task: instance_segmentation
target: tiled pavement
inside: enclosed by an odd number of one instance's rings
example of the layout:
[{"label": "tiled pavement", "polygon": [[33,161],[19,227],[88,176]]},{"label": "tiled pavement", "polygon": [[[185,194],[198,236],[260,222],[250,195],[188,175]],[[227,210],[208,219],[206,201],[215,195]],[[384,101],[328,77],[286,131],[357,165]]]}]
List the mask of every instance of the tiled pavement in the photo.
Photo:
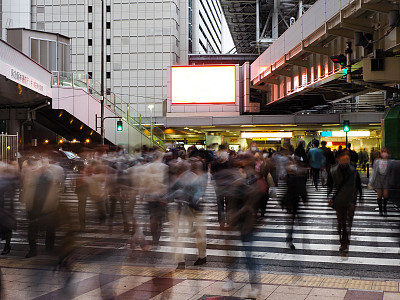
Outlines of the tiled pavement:
[{"label": "tiled pavement", "polygon": [[[236,272],[234,278],[235,283],[234,290],[227,292],[222,292],[222,286],[227,278],[228,272],[219,270],[201,269],[193,269],[176,271],[170,268],[129,266],[115,266],[108,264],[77,264],[75,270],[67,288],[63,288],[67,274],[42,265],[35,261],[25,262],[23,267],[12,259],[0,260],[3,275],[2,282],[2,299],[34,299],[38,300],[57,299],[78,299],[82,300],[107,299],[113,294],[117,299],[162,300],[173,299],[186,300],[208,299],[204,296],[232,296],[236,299],[246,299],[251,288],[248,282],[247,272]],[[332,277],[261,273],[262,290],[259,299],[299,300],[318,299],[331,299],[396,300],[400,299],[399,281],[385,281],[355,278]]]}]

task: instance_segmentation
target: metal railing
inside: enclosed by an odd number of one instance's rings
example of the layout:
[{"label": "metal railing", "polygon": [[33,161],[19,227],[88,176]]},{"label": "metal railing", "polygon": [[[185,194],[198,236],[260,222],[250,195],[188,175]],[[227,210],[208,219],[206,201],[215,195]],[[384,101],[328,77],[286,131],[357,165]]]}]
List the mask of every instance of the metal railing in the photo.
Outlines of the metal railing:
[{"label": "metal railing", "polygon": [[385,104],[378,104],[356,103],[331,103],[333,104],[319,105],[307,110],[303,110],[295,113],[298,115],[301,114],[332,114],[338,113],[361,112],[381,112],[385,111]]},{"label": "metal railing", "polygon": [[0,134],[0,161],[7,163],[9,163],[13,161],[18,161],[18,134],[14,135],[12,135],[2,134],[4,133]]},{"label": "metal railing", "polygon": [[[115,94],[111,92],[105,91],[104,100],[104,104],[118,116],[125,121],[131,126],[150,139],[153,138],[153,145],[164,149],[165,140],[167,137],[162,129],[151,125],[151,120],[143,116],[128,103],[124,101]],[[85,89],[90,94],[99,101],[101,101],[101,92],[100,83],[90,78],[87,74],[83,74],[68,72],[52,71],[52,86],[57,86],[79,88]],[[151,128],[153,128],[153,133],[151,136]]]}]

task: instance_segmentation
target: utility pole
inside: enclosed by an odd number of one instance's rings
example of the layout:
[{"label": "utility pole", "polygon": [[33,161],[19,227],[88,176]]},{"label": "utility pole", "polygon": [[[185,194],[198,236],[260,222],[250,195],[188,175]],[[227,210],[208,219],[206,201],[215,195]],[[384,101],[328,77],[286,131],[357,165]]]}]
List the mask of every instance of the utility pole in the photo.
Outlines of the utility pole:
[{"label": "utility pole", "polygon": [[101,103],[101,130],[101,135],[102,145],[106,144],[105,143],[104,119],[104,0],[101,0],[101,52],[101,99],[100,103]]}]

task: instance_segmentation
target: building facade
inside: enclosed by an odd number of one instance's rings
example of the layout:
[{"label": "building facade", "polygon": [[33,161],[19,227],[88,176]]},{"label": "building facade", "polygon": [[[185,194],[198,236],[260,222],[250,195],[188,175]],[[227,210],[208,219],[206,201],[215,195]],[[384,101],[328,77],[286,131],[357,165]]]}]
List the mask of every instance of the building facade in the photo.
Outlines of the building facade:
[{"label": "building facade", "polygon": [[[104,0],[105,54],[105,89],[110,91],[126,102],[130,103],[132,107],[144,116],[164,116],[166,111],[166,100],[169,94],[167,82],[169,78],[168,66],[188,64],[188,53],[203,53],[218,54],[223,52],[223,31],[227,30],[219,0],[213,0]],[[4,41],[7,28],[26,28],[58,34],[71,38],[71,71],[78,73],[87,74],[95,80],[101,82],[101,39],[102,1],[92,0],[72,0],[68,1],[52,0],[1,0],[2,34]],[[153,105],[154,109],[150,110],[148,105]],[[53,70],[49,64],[49,69]]]},{"label": "building facade", "polygon": [[7,28],[25,28],[29,29],[31,25],[31,0],[0,0],[0,22],[1,28],[0,35],[0,39],[7,40],[7,31],[6,33]]},{"label": "building facade", "polygon": [[[167,67],[174,64],[187,64],[188,42],[188,1],[150,1],[104,0],[105,51],[105,87],[127,102],[131,103],[132,107],[147,117],[152,113],[156,116],[163,115],[167,92],[166,85],[168,76]],[[71,45],[71,70],[78,73],[87,73],[97,81],[101,81],[101,39],[102,1],[88,0],[82,1],[38,0],[32,0],[32,29],[41,30],[65,35],[72,38]],[[154,110],[147,109],[150,104],[154,105]]]},{"label": "building facade", "polygon": [[220,2],[215,0],[188,0],[189,8],[189,52],[196,54],[219,54],[223,52],[222,45],[223,17]]}]

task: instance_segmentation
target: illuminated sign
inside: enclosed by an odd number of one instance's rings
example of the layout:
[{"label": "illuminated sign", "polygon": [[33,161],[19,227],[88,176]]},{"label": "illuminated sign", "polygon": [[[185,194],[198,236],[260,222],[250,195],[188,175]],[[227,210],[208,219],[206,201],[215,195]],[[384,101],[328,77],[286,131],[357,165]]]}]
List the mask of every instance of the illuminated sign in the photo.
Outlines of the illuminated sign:
[{"label": "illuminated sign", "polygon": [[212,66],[175,66],[171,67],[171,104],[227,104],[236,102],[236,67],[233,65],[214,65]]},{"label": "illuminated sign", "polygon": [[281,141],[281,138],[271,138],[264,137],[260,138],[253,138],[253,141]]},{"label": "illuminated sign", "polygon": [[291,132],[242,132],[241,134],[241,138],[247,138],[251,139],[258,138],[289,138],[293,137],[293,133]]},{"label": "illuminated sign", "polygon": [[[322,137],[345,137],[346,135],[346,133],[343,131],[322,131],[321,134]],[[348,135],[348,137],[369,137],[370,135],[370,131],[350,131],[347,133]]]}]

